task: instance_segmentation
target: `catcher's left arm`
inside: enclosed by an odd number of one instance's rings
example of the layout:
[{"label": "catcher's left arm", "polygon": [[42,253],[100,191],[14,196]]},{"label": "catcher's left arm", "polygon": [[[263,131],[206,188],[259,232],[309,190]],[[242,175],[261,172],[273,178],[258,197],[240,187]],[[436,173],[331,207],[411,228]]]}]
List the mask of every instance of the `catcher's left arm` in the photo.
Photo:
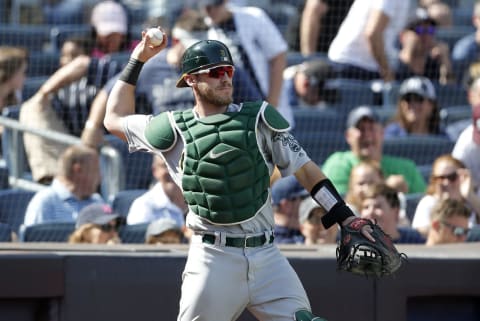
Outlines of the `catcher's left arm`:
[{"label": "catcher's left arm", "polygon": [[[300,183],[309,191],[313,199],[325,209],[326,213],[322,218],[322,223],[327,230],[336,223],[341,226],[341,233],[342,239],[337,250],[337,259],[340,269],[364,275],[382,275],[391,274],[399,268],[402,262],[401,257],[392,242],[389,236],[385,234],[379,226],[369,221],[356,217],[352,211],[346,204],[341,196],[328,178],[323,173],[316,164],[311,161],[300,168],[295,174]],[[375,258],[367,261],[371,264],[365,264],[366,260],[360,260],[359,255],[363,253],[365,255],[375,256]]]}]

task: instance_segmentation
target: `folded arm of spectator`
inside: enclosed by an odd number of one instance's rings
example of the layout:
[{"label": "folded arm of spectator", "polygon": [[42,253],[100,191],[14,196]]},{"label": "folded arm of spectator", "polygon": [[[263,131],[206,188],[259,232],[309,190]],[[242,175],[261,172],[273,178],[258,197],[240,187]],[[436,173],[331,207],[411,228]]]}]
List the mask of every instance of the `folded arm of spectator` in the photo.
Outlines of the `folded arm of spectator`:
[{"label": "folded arm of spectator", "polygon": [[316,52],[318,38],[321,31],[322,20],[323,16],[327,13],[328,9],[328,5],[322,0],[307,0],[303,11],[300,26],[300,50],[303,55],[306,56],[313,54]]}]

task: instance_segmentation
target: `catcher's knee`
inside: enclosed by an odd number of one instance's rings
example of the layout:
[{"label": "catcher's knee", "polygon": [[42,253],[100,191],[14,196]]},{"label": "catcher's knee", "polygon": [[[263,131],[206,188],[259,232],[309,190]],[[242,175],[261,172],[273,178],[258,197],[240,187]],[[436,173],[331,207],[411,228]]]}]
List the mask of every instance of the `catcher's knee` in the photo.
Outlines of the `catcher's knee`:
[{"label": "catcher's knee", "polygon": [[306,310],[298,310],[300,311],[296,311],[294,315],[294,320],[297,321],[328,321],[324,319],[319,317],[314,316],[310,311]]}]

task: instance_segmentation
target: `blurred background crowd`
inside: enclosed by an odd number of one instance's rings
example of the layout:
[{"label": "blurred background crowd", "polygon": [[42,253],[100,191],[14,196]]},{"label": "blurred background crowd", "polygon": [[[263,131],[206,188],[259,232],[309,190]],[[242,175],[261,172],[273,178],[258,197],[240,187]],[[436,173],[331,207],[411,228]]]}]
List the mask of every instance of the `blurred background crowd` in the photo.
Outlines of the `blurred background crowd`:
[{"label": "blurred background crowd", "polygon": [[[202,39],[219,39],[230,48],[236,66],[234,102],[267,99],[290,122],[293,134],[313,160],[318,163],[358,216],[374,220],[398,243],[430,245],[480,241],[480,1],[454,0],[284,0],[278,1],[216,0],[184,1],[5,0],[0,6],[0,107],[1,111],[0,212],[0,242],[132,243],[165,244],[189,242],[190,232],[185,226],[186,205],[179,189],[172,181],[161,158],[141,153],[129,154],[125,144],[106,132],[102,124],[108,94],[144,29],[161,25],[168,35],[168,47],[144,66],[136,88],[137,112],[157,114],[163,111],[190,108],[195,104],[190,88],[175,89],[181,56],[187,47]],[[313,245],[338,242],[337,227],[325,231],[320,221],[323,212],[293,177],[281,178],[276,171],[271,179],[272,202],[275,213],[275,243]]]}]

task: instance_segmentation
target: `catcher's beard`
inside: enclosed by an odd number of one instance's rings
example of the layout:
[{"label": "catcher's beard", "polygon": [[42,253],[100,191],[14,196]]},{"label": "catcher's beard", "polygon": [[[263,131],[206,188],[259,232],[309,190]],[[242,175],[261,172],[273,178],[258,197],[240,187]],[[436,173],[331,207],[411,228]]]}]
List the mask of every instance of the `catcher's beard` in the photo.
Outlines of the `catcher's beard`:
[{"label": "catcher's beard", "polygon": [[[215,93],[214,89],[205,84],[200,83],[197,88],[198,88],[197,94],[201,99],[207,103],[211,104],[220,108],[222,108],[232,103],[233,99],[231,94],[222,96]],[[232,85],[227,82],[222,82],[217,89],[222,89],[226,87],[232,88]]]}]

